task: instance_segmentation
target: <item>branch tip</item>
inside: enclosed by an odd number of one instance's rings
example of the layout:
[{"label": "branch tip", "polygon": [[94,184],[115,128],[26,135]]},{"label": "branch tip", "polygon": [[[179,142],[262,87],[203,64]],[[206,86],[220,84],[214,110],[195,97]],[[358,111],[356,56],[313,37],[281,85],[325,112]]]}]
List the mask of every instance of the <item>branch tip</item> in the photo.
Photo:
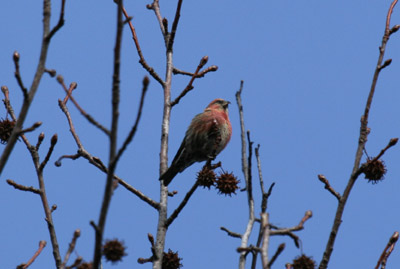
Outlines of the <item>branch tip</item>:
[{"label": "branch tip", "polygon": [[56,78],[57,81],[61,84],[63,84],[64,83],[64,79],[62,75],[58,75]]},{"label": "branch tip", "polygon": [[45,69],[45,73],[46,71],[50,76],[51,77],[55,77],[57,73],[55,69]]},{"label": "branch tip", "polygon": [[53,146],[57,143],[58,139],[58,135],[56,134],[54,134],[51,139],[51,145]]},{"label": "branch tip", "polygon": [[388,146],[391,147],[397,144],[397,143],[399,139],[397,138],[392,138],[389,143]]},{"label": "branch tip", "polygon": [[13,58],[14,62],[18,62],[20,58],[20,55],[18,51],[15,51],[13,54]]},{"label": "branch tip", "polygon": [[396,25],[392,27],[389,33],[389,35],[396,33],[400,28],[400,25]]},{"label": "branch tip", "polygon": [[391,64],[392,60],[393,59],[389,59],[385,60],[385,61],[382,66],[379,67],[379,70],[381,70],[385,68]]},{"label": "branch tip", "polygon": [[201,60],[199,65],[201,69],[208,61],[209,57],[207,55],[205,56],[201,59]]}]

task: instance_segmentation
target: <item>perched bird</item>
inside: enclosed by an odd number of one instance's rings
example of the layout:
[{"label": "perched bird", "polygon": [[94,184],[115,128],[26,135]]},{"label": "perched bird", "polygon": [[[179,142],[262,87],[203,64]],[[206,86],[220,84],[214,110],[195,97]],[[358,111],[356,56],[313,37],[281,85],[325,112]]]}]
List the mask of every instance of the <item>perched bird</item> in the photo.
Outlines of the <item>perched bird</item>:
[{"label": "perched bird", "polygon": [[164,180],[164,185],[167,186],[176,175],[176,174],[181,172],[194,163],[205,161],[210,159],[213,160],[226,146],[231,138],[232,130],[231,124],[228,115],[228,106],[231,102],[221,99],[215,99],[206,107],[204,111],[193,118],[187,130],[181,145],[174,158],[171,165],[165,173],[160,176],[160,180]]}]

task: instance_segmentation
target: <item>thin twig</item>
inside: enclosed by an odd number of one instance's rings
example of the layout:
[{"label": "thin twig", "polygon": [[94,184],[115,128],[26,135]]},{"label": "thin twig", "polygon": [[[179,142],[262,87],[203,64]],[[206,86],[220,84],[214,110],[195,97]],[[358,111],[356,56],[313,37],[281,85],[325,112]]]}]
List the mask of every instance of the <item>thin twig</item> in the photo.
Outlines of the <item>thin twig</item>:
[{"label": "thin twig", "polygon": [[40,146],[43,141],[45,137],[45,136],[44,132],[41,132],[38,137],[38,139],[37,143],[35,147],[37,151],[39,150]]},{"label": "thin twig", "polygon": [[305,212],[305,214],[299,223],[299,224],[293,227],[289,228],[281,228],[277,230],[271,230],[270,234],[273,235],[286,235],[290,232],[299,231],[303,229],[304,229],[304,223],[309,219],[312,217],[312,212],[313,211],[309,210]]},{"label": "thin twig", "polygon": [[[133,39],[135,44],[138,55],[140,59],[139,62],[143,67],[146,71],[147,70],[150,75],[164,87],[165,83],[153,68],[149,66],[145,59],[141,50],[141,49],[135,29],[130,19],[128,23],[131,30],[132,36]],[[130,18],[129,17],[128,13],[124,7],[122,7],[123,13],[126,19]]]},{"label": "thin twig", "polygon": [[327,189],[330,193],[336,197],[339,202],[341,198],[341,195],[333,189],[333,188],[330,184],[329,182],[324,175],[320,174],[319,173],[318,178],[321,182],[325,184],[325,189]]},{"label": "thin twig", "polygon": [[64,260],[61,267],[62,269],[65,268],[66,265],[68,261],[71,254],[75,248],[76,242],[77,240],[80,236],[80,229],[76,229],[74,232],[72,240],[69,245],[69,247],[66,254],[64,258]]},{"label": "thin twig", "polygon": [[375,158],[371,160],[371,162],[375,162],[376,161],[384,155],[387,150],[397,144],[398,140],[398,138],[392,138],[384,149],[381,150],[381,151]]},{"label": "thin twig", "polygon": [[165,45],[167,45],[168,35],[169,37],[168,30],[168,22],[166,18],[162,18],[159,5],[159,0],[154,0],[152,4],[148,4],[147,7],[149,9],[153,10],[159,23],[160,29],[162,34],[164,38]]},{"label": "thin twig", "polygon": [[393,250],[395,245],[399,238],[399,232],[396,231],[391,237],[388,242],[380,257],[376,266],[375,269],[379,269],[380,265],[382,264],[382,265],[381,269],[384,269],[386,265],[387,260]]},{"label": "thin twig", "polygon": [[[248,243],[249,238],[254,224],[255,219],[254,210],[254,202],[252,193],[251,174],[251,157],[252,143],[250,140],[250,136],[248,131],[247,136],[249,143],[249,155],[247,159],[246,155],[246,147],[245,128],[244,123],[243,108],[241,98],[241,93],[243,89],[243,81],[241,81],[239,90],[236,93],[236,100],[238,105],[240,121],[241,131],[242,155],[241,153],[242,163],[242,169],[245,179],[249,211],[249,219],[247,224],[246,229],[242,237],[240,248],[246,248]],[[239,259],[239,269],[245,269],[246,253],[241,251]]]},{"label": "thin twig", "polygon": [[57,134],[55,134],[51,139],[51,144],[45,158],[41,164],[40,165],[39,170],[43,170],[45,166],[48,162],[50,158],[55,146],[57,142],[58,138]]},{"label": "thin twig", "polygon": [[19,132],[19,135],[21,135],[25,133],[31,132],[35,130],[42,125],[42,122],[38,122],[34,123],[31,127],[24,129]]},{"label": "thin twig", "polygon": [[[77,134],[73,124],[72,119],[68,110],[61,100],[59,100],[59,106],[66,116],[70,129],[70,131],[76,142],[78,149],[78,153],[73,155],[64,155],[60,157],[55,163],[56,166],[61,166],[62,159],[67,158],[74,160],[82,157],[89,161],[89,163],[93,165],[99,169],[103,172],[107,174],[108,170],[107,168],[99,158],[93,156],[88,152],[84,148]],[[130,185],[122,179],[115,175],[114,174],[114,179],[118,180],[118,183],[134,194],[143,201],[147,203],[154,208],[158,210],[159,204],[141,192]]]},{"label": "thin twig", "polygon": [[40,254],[45,247],[47,243],[45,242],[47,241],[41,240],[39,243],[39,247],[38,249],[26,264],[23,264],[22,267],[24,269],[28,268],[35,260]]},{"label": "thin twig", "polygon": [[180,12],[182,5],[183,0],[178,0],[177,9],[176,7],[175,17],[172,26],[171,31],[169,35],[168,42],[166,48],[167,52],[172,50],[175,37],[177,28],[179,22],[180,16]]},{"label": "thin twig", "polygon": [[333,224],[327,244],[318,269],[326,269],[333,251],[335,241],[340,227],[345,206],[351,191],[360,173],[360,163],[367,140],[368,132],[368,122],[369,114],[378,79],[380,73],[387,43],[391,34],[390,27],[390,21],[394,6],[397,4],[398,0],[393,0],[387,14],[385,30],[382,40],[381,46],[379,48],[379,55],[370,90],[367,100],[363,116],[361,118],[361,124],[357,150],[352,172],[346,187],[339,201]]},{"label": "thin twig", "polygon": [[124,142],[122,147],[119,150],[115,158],[114,162],[118,162],[119,158],[120,158],[127,147],[132,140],[136,132],[139,122],[141,118],[144,102],[145,95],[147,91],[149,83],[149,78],[146,76],[143,80],[143,85],[142,92],[140,100],[140,103],[136,119],[134,124],[130,132]]},{"label": "thin twig", "polygon": [[43,35],[40,54],[39,58],[39,62],[34,76],[33,81],[28,93],[28,98],[25,98],[15,126],[6,146],[1,156],[0,161],[0,174],[1,174],[14,147],[19,135],[31,104],[35,95],[37,91],[42,77],[45,71],[45,66],[48,50],[50,43],[51,39],[56,32],[62,27],[60,26],[54,29],[53,30],[51,36],[50,33],[51,1],[49,0],[43,0]]},{"label": "thin twig", "polygon": [[282,253],[285,248],[285,243],[281,243],[278,247],[275,253],[271,259],[270,260],[268,264],[268,266],[270,269],[272,265],[280,254]]},{"label": "thin twig", "polygon": [[[52,245],[53,251],[53,255],[57,269],[61,264],[61,258],[56,234],[52,218],[52,210],[49,205],[45,188],[43,173],[43,166],[42,169],[39,160],[38,148],[39,142],[36,146],[32,146],[27,138],[24,134],[19,134],[25,144],[30,153],[35,167],[38,180],[39,184],[39,189],[37,190],[32,187],[27,187],[17,184],[12,185],[12,182],[7,182],[11,185],[21,187],[20,189],[30,191],[39,194],[41,199],[44,211]],[[10,102],[8,94],[8,89],[1,88],[6,98],[5,102],[8,112],[14,120],[16,118],[15,114]],[[44,135],[39,135],[39,140],[43,138],[44,140]],[[46,158],[50,157],[52,150],[51,150]],[[35,123],[39,126],[41,124]]]},{"label": "thin twig", "polygon": [[76,133],[70,114],[64,102],[59,99],[58,102],[59,102],[59,106],[63,112],[66,116],[70,127],[70,131],[73,136],[75,141],[79,148],[83,148],[82,144],[77,134]]},{"label": "thin twig", "polygon": [[238,233],[230,231],[230,230],[224,227],[220,227],[221,230],[226,232],[229,236],[236,238],[242,238],[242,235]]},{"label": "thin twig", "polygon": [[196,70],[188,84],[178,97],[173,101],[171,103],[171,107],[179,103],[180,99],[182,98],[190,91],[194,88],[193,83],[198,74],[200,70],[208,61],[208,56],[204,56],[200,61],[200,62]]},{"label": "thin twig", "polygon": [[69,90],[68,88],[67,94],[64,99],[63,102],[63,103],[65,106],[67,102],[72,94],[72,91],[77,88],[77,84],[76,82],[72,82],[70,85]]},{"label": "thin twig", "polygon": [[218,66],[214,65],[212,65],[203,70],[197,74],[181,70],[175,67],[174,66],[173,73],[174,75],[178,74],[190,76],[195,76],[196,78],[200,78],[205,76],[206,74],[210,72],[214,72],[218,70]]},{"label": "thin twig", "polygon": [[[102,131],[108,136],[110,135],[110,131],[105,127],[97,121],[89,114],[83,109],[72,95],[70,95],[69,98],[82,115],[92,124],[96,127],[100,129]],[[64,81],[63,77],[61,75],[57,75],[57,80],[60,84],[66,93],[68,94],[68,89],[65,84]]]},{"label": "thin twig", "polygon": [[59,20],[56,26],[54,26],[52,30],[50,32],[46,37],[46,39],[50,40],[55,33],[63,26],[65,22],[64,18],[65,4],[66,0],[61,0],[61,8],[60,13]]},{"label": "thin twig", "polygon": [[166,225],[167,227],[173,222],[185,206],[189,200],[192,195],[198,187],[199,185],[198,181],[196,181],[192,187],[185,196],[179,205],[174,211],[168,219],[167,218]]},{"label": "thin twig", "polygon": [[27,99],[28,97],[28,91],[26,87],[24,85],[21,77],[20,70],[19,59],[20,61],[20,55],[16,50],[13,55],[14,64],[15,66],[15,70],[14,74],[17,81],[22,91],[24,99]]},{"label": "thin twig", "polygon": [[112,117],[110,137],[109,156],[109,160],[107,176],[101,208],[97,226],[97,231],[95,234],[95,243],[93,261],[93,268],[99,268],[102,255],[102,248],[103,238],[108,210],[110,205],[113,192],[114,173],[116,168],[117,163],[115,158],[117,153],[117,137],[119,113],[120,89],[120,75],[121,53],[123,26],[123,20],[122,9],[123,7],[122,0],[118,0],[117,3],[117,26],[114,51],[112,93]]},{"label": "thin twig", "polygon": [[16,189],[23,191],[27,191],[32,192],[37,194],[41,194],[41,191],[38,189],[31,186],[30,187],[19,184],[14,181],[10,179],[7,179],[6,182],[10,185],[14,187]]}]

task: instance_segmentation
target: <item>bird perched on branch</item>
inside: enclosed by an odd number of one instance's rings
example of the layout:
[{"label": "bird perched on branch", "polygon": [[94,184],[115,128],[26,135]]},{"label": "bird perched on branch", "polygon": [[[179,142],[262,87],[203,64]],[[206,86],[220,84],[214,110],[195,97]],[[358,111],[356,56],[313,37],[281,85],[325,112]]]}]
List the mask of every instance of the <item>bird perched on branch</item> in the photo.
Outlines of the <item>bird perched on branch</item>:
[{"label": "bird perched on branch", "polygon": [[231,138],[232,130],[231,124],[228,115],[228,106],[231,102],[221,99],[215,99],[206,107],[204,111],[193,118],[187,130],[181,145],[173,160],[171,165],[165,173],[160,176],[160,180],[164,180],[164,185],[167,186],[176,175],[176,174],[181,172],[194,163],[209,160],[213,160],[226,146]]}]

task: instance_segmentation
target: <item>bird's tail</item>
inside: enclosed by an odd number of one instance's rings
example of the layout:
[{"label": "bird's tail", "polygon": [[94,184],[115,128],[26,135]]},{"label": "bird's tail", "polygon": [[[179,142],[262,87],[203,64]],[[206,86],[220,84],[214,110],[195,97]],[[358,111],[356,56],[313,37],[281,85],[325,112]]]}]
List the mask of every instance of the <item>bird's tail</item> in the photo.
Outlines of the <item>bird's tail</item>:
[{"label": "bird's tail", "polygon": [[163,180],[165,186],[168,186],[169,184],[172,180],[177,174],[179,171],[179,169],[177,169],[173,166],[171,166],[165,173],[160,176],[159,180]]}]

